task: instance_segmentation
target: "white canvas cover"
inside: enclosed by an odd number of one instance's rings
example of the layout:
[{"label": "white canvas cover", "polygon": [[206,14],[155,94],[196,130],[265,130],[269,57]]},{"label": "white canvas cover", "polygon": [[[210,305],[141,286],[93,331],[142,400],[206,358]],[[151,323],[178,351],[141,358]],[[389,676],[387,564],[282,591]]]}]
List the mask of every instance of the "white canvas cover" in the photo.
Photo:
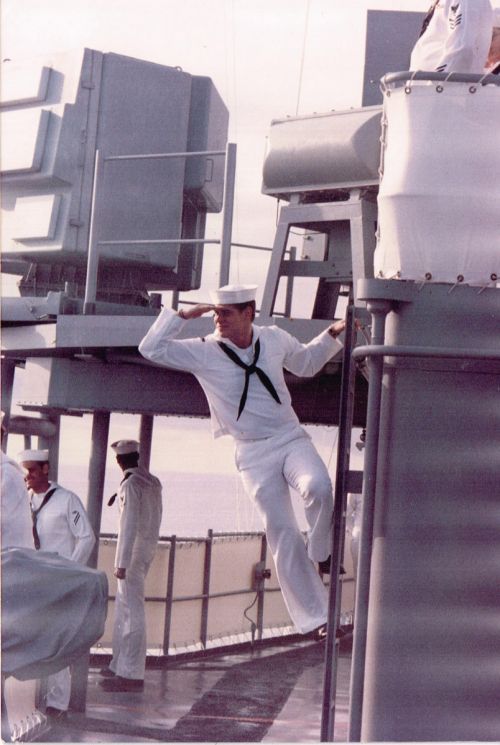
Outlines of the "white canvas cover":
[{"label": "white canvas cover", "polygon": [[104,573],[65,559],[54,553],[29,549],[12,548],[1,551],[2,590],[2,673],[23,680],[38,678],[62,669],[86,652],[102,636],[107,610],[108,582]]},{"label": "white canvas cover", "polygon": [[383,137],[382,172],[378,201],[379,215],[379,235],[374,259],[375,275],[379,277],[451,283],[461,282],[480,285],[494,284],[500,273],[500,88],[494,84],[486,86],[455,82],[433,83],[418,81],[399,88],[390,85],[384,96],[385,133]]}]

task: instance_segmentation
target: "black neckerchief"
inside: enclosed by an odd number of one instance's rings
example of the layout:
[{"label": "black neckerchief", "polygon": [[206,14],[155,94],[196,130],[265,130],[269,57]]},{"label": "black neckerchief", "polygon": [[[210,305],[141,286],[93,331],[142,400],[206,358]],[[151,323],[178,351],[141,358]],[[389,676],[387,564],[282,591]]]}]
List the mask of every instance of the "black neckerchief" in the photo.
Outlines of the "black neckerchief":
[{"label": "black neckerchief", "polygon": [[31,511],[32,525],[32,529],[35,548],[36,550],[40,550],[40,540],[36,525],[37,521],[38,515],[42,509],[48,502],[54,493],[57,489],[57,486],[54,486],[46,492],[40,505],[36,510],[31,503],[30,505]]},{"label": "black neckerchief", "polygon": [[[114,503],[116,499],[117,495],[117,493],[116,493],[112,495],[108,501],[108,506],[112,506]],[[120,483],[120,487],[132,474],[129,470],[124,476],[124,477]]]},{"label": "black neckerchief", "polygon": [[436,0],[430,8],[427,14],[424,19],[419,36],[419,38],[425,33],[427,29],[437,7],[439,3],[439,0]]},{"label": "black neckerchief", "polygon": [[249,365],[245,364],[234,351],[223,342],[219,341],[217,342],[220,347],[231,360],[245,371],[245,379],[243,391],[240,400],[237,418],[238,420],[245,406],[248,390],[250,375],[256,373],[261,382],[276,402],[281,405],[279,397],[271,381],[265,372],[260,368],[256,364],[259,358],[260,352],[260,340],[256,339],[253,363]]}]

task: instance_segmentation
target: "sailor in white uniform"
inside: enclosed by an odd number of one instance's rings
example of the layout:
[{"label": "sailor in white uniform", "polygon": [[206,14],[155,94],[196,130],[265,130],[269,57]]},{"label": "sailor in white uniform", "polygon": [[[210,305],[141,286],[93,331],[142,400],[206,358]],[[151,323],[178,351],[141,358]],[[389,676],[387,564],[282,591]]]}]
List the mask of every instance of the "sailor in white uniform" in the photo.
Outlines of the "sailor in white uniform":
[{"label": "sailor in white uniform", "polygon": [[[330,533],[333,504],[331,482],[326,468],[291,406],[291,398],[284,379],[283,367],[298,376],[314,376],[342,346],[337,337],[345,327],[344,321],[338,321],[307,344],[302,344],[293,336],[275,326],[254,327],[256,286],[228,285],[214,293],[215,305],[202,304],[177,312],[163,309],[138,348],[142,355],[155,363],[194,373],[208,398],[214,437],[230,434],[235,440],[235,460],[245,489],[256,505],[264,523],[269,546],[274,558],[278,578],[289,613],[297,629],[305,634],[324,625],[327,619],[327,593],[313,562],[327,562],[330,554]],[[210,312],[214,313],[216,331],[205,338],[175,339],[189,320]],[[306,546],[294,515],[289,492],[290,485],[302,495],[309,532]]]},{"label": "sailor in white uniform", "polygon": [[493,13],[490,0],[436,0],[431,7],[424,21],[421,34],[412,51],[410,65],[412,71],[456,72],[482,74],[485,65],[492,37]]},{"label": "sailor in white uniform", "polygon": [[[36,549],[58,553],[63,557],[82,564],[87,564],[96,540],[84,507],[77,495],[55,483],[49,481],[49,450],[23,450],[17,457],[25,472],[25,478],[30,500],[34,545]],[[54,718],[62,717],[68,709],[71,689],[71,676],[69,667],[47,677],[47,686],[46,713]]]},{"label": "sailor in white uniform", "polygon": [[494,10],[492,38],[486,63],[485,72],[498,75],[500,74],[500,7]]},{"label": "sailor in white uniform", "polygon": [[118,581],[114,613],[113,644],[113,656],[109,667],[100,671],[105,678],[100,684],[107,690],[118,691],[143,690],[147,645],[144,594],[145,578],[152,562],[158,544],[162,515],[162,489],[160,481],[139,464],[139,443],[134,440],[121,440],[110,445],[116,455],[116,459],[124,474],[117,494],[110,499],[111,504],[117,495],[120,515],[114,574]]},{"label": "sailor in white uniform", "polygon": [[[1,550],[13,547],[34,549],[28,495],[22,470],[18,463],[1,450],[0,454],[1,458]],[[1,429],[3,434],[5,430],[4,425],[4,412],[1,412]]]}]

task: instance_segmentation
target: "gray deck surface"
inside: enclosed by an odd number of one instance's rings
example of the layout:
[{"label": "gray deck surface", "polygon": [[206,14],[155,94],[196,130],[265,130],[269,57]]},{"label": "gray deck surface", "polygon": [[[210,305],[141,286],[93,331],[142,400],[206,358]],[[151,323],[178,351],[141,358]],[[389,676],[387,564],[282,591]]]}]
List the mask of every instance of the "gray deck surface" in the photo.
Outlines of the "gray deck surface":
[{"label": "gray deck surface", "polygon": [[[86,714],[70,713],[64,723],[53,727],[44,736],[44,742],[150,742],[320,742],[320,735],[325,643],[307,641],[285,646],[258,648],[243,653],[214,655],[169,661],[166,668],[147,668],[144,692],[110,693],[98,686],[101,679],[97,668],[90,669]],[[340,652],[338,671],[335,729],[335,741],[347,741],[347,728],[350,651]]]}]

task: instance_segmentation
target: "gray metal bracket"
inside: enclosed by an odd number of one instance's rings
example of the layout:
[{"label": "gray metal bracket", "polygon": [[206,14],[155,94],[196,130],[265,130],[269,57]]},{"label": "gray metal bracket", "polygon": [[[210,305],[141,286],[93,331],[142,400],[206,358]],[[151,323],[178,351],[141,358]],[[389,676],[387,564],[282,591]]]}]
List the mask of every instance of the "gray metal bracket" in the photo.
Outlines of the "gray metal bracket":
[{"label": "gray metal bracket", "polygon": [[340,227],[339,223],[346,221],[349,225],[349,246],[352,263],[352,273],[348,281],[355,287],[358,279],[373,276],[373,255],[375,248],[375,228],[377,212],[376,204],[371,200],[362,196],[358,191],[354,191],[348,201],[308,204],[291,204],[281,208],[260,310],[260,318],[269,318],[273,315],[280,277],[285,276],[307,276],[318,277],[331,281],[332,285],[342,279],[334,265],[335,255],[334,247],[330,246],[324,261],[285,261],[285,255],[289,234],[292,226],[331,233]]}]

